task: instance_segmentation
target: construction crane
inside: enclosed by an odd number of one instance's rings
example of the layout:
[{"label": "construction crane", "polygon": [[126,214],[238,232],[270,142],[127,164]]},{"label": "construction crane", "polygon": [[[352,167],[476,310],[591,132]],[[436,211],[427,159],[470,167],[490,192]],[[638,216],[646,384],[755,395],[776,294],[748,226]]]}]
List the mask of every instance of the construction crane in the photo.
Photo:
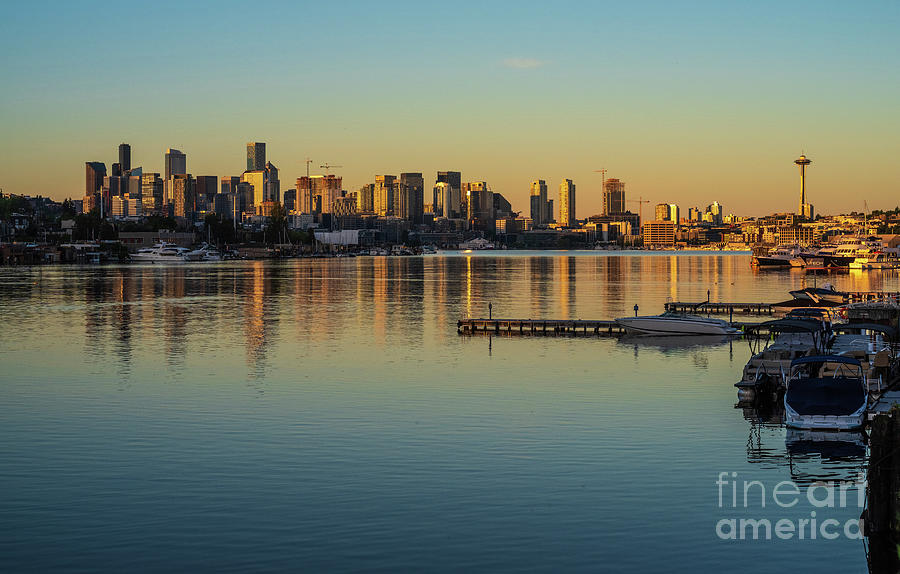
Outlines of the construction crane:
[{"label": "construction crane", "polygon": [[626,200],[626,203],[637,203],[639,211],[639,220],[641,224],[643,223],[642,210],[644,204],[650,203],[649,199],[644,201],[641,195],[638,200]]},{"label": "construction crane", "polygon": [[[607,173],[607,169],[602,168],[593,171],[601,174],[601,193],[602,197],[605,197],[605,174]],[[606,206],[604,202],[603,209],[603,213],[606,213]]]},{"label": "construction crane", "polygon": [[329,173],[329,169],[332,168],[341,168],[344,166],[338,165],[333,165],[327,163],[327,161],[324,165],[320,165],[320,169],[321,168],[326,170],[326,175],[330,175]]}]

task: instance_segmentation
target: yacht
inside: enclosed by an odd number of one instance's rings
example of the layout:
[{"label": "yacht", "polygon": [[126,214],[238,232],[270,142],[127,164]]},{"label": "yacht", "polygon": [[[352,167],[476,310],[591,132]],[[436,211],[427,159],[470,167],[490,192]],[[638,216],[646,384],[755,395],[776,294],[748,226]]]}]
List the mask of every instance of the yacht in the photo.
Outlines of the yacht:
[{"label": "yacht", "polygon": [[183,257],[187,261],[191,261],[195,262],[200,261],[221,261],[223,258],[220,252],[215,248],[204,242],[198,249],[186,252]]},{"label": "yacht", "polygon": [[882,244],[881,240],[873,236],[866,237],[858,236],[845,236],[834,245],[820,249],[816,256],[822,257],[826,266],[834,267],[849,268],[850,264],[858,258],[867,258],[878,252],[882,251]]},{"label": "yacht", "polygon": [[849,269],[892,269],[897,268],[897,260],[889,258],[887,254],[883,252],[875,252],[863,257],[857,257],[849,265]]},{"label": "yacht", "polygon": [[762,252],[755,255],[750,262],[761,267],[783,267],[802,266],[806,264],[800,256],[802,250],[797,246],[780,246],[769,249],[767,252]]},{"label": "yacht", "polygon": [[786,427],[799,429],[852,430],[862,427],[868,402],[868,389],[860,361],[852,357],[833,355],[806,356],[792,361],[790,374],[786,381],[786,391],[784,397]]},{"label": "yacht", "polygon": [[648,335],[726,335],[739,333],[729,323],[724,320],[672,313],[665,313],[661,315],[628,317],[615,319],[616,323],[624,327],[627,334]]},{"label": "yacht", "polygon": [[162,242],[157,244],[153,247],[140,249],[131,255],[132,261],[143,262],[182,263],[188,261],[185,256],[191,250],[169,243]]}]

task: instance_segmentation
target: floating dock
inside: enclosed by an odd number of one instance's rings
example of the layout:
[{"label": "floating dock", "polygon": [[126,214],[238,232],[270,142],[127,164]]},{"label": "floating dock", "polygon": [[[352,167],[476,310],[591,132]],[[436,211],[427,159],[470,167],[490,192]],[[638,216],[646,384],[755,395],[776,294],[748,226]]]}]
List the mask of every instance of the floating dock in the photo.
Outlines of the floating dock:
[{"label": "floating dock", "polygon": [[[467,318],[458,320],[457,325],[458,333],[463,335],[484,334],[525,335],[572,335],[618,337],[626,334],[625,329],[613,320],[575,320],[543,319]],[[731,322],[731,326],[744,332],[751,327],[758,327],[760,323],[742,322]]]},{"label": "floating dock", "polygon": [[548,319],[498,319],[468,318],[459,320],[457,325],[459,334],[492,333],[503,334],[540,335],[576,335],[599,336],[620,336],[625,334],[625,329],[613,320],[570,320]]}]

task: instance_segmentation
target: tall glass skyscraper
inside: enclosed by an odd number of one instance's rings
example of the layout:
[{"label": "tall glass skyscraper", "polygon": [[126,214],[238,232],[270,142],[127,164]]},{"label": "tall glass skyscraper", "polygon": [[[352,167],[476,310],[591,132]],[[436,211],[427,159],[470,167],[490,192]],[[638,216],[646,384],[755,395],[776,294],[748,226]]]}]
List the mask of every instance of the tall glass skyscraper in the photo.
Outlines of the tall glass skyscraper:
[{"label": "tall glass skyscraper", "polygon": [[249,142],[247,145],[247,171],[261,171],[266,169],[266,144],[261,142]]}]

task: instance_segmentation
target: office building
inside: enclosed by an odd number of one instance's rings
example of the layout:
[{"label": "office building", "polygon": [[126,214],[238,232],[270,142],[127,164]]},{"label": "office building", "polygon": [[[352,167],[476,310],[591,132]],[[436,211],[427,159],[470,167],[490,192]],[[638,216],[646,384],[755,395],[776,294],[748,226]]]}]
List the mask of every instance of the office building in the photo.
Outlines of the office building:
[{"label": "office building", "polygon": [[241,181],[252,186],[252,194],[250,202],[247,206],[247,210],[256,213],[266,199],[266,179],[267,175],[265,170],[259,170],[255,171],[245,171],[241,176]]},{"label": "office building", "polygon": [[390,216],[395,215],[394,211],[395,201],[395,193],[398,183],[395,176],[391,175],[376,175],[374,186],[374,195],[373,200],[375,213],[380,216]]},{"label": "office building", "polygon": [[173,216],[192,220],[196,209],[195,182],[194,178],[189,174],[175,174],[171,179],[171,188],[173,211]]},{"label": "office building", "polygon": [[559,204],[560,214],[558,222],[562,227],[574,227],[576,223],[575,185],[571,179],[565,179],[560,183],[559,192]]},{"label": "office building", "polygon": [[437,217],[452,217],[451,213],[453,211],[451,202],[452,196],[452,189],[449,183],[445,182],[437,182],[433,189],[433,199],[432,208],[433,214]]},{"label": "office building", "polygon": [[301,213],[332,213],[335,200],[342,196],[342,178],[334,175],[303,176],[296,180],[297,207],[295,211]]},{"label": "office building", "polygon": [[279,202],[281,201],[280,182],[278,175],[278,169],[271,162],[267,162],[265,165],[266,178],[265,201]]},{"label": "office building", "polygon": [[616,215],[626,212],[625,203],[625,183],[616,178],[605,179],[603,194],[603,215]]},{"label": "office building", "polygon": [[123,172],[128,172],[132,169],[131,164],[131,147],[128,143],[123,143],[119,145],[118,150],[119,163]]},{"label": "office building", "polygon": [[400,211],[400,216],[410,221],[414,224],[422,224],[424,221],[424,179],[422,173],[414,172],[400,174],[400,197],[404,199],[406,204]]},{"label": "office building", "polygon": [[461,211],[462,196],[461,192],[462,188],[461,176],[461,172],[455,171],[439,171],[437,174],[436,183],[445,183],[449,185],[451,190],[449,199],[451,207],[451,213],[444,213],[444,217],[451,218],[457,218],[465,216]]},{"label": "office building", "polygon": [[211,205],[218,190],[218,176],[197,176],[195,182],[195,199],[196,211],[207,211],[211,210]]},{"label": "office building", "polygon": [[546,225],[551,219],[550,212],[550,205],[547,198],[547,183],[543,180],[536,180],[531,183],[530,198],[530,214],[533,225],[538,227]]},{"label": "office building", "polygon": [[266,167],[266,144],[261,142],[250,142],[246,144],[247,154],[247,164],[246,171],[263,171]]},{"label": "office building", "polygon": [[360,187],[357,193],[357,213],[374,213],[374,192],[375,186],[373,182],[369,184],[366,184]]},{"label": "office building", "polygon": [[653,246],[656,247],[670,247],[675,245],[675,234],[677,226],[675,222],[667,220],[663,221],[658,220],[643,223],[643,241],[645,247]]},{"label": "office building", "polygon": [[169,148],[165,154],[165,180],[168,181],[175,175],[187,173],[186,166],[186,155],[178,149]]}]

